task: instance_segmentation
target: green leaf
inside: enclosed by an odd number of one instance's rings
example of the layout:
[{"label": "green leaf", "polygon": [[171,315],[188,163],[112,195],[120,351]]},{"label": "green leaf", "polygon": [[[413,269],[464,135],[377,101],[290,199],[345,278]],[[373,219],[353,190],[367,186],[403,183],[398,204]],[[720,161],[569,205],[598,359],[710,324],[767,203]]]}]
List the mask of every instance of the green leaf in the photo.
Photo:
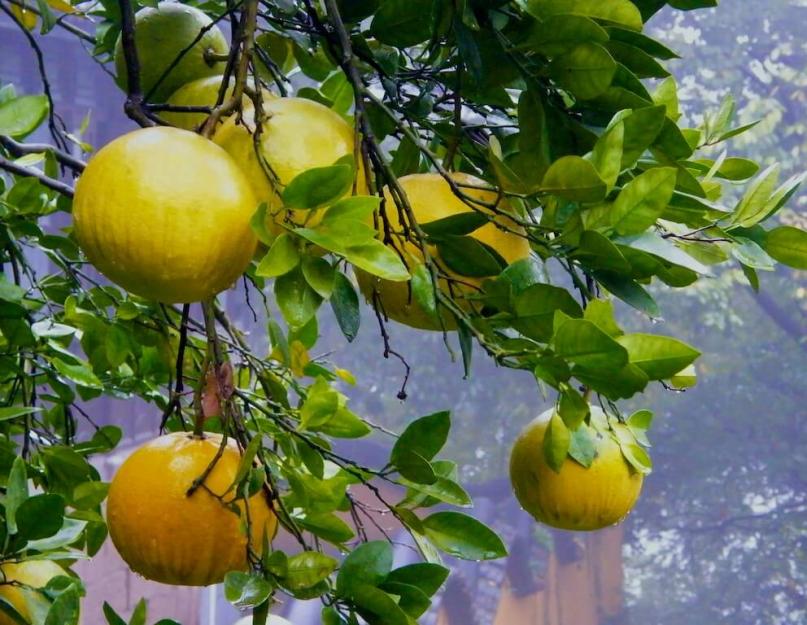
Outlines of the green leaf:
[{"label": "green leaf", "polygon": [[17,455],[13,460],[7,481],[5,501],[5,510],[6,522],[8,534],[13,534],[17,533],[17,512],[20,506],[29,496],[26,465],[24,459]]},{"label": "green leaf", "polygon": [[570,361],[585,367],[607,369],[619,369],[628,362],[628,354],[625,348],[591,322],[583,319],[569,319],[562,323],[555,333],[553,340],[556,354]]},{"label": "green leaf", "polygon": [[595,272],[594,276],[599,283],[612,294],[629,305],[653,318],[659,317],[660,313],[658,305],[649,293],[636,281],[619,274],[603,271],[601,272]]},{"label": "green leaf", "polygon": [[602,44],[608,42],[608,34],[606,30],[590,19],[579,15],[561,15],[550,15],[536,24],[531,31],[528,39],[522,46],[550,57],[566,52],[581,43],[597,43]]},{"label": "green leaf", "polygon": [[739,260],[742,264],[755,269],[767,271],[772,271],[775,266],[775,262],[761,246],[753,240],[743,237],[736,237],[736,243],[731,250],[733,256]]},{"label": "green leaf", "polygon": [[420,263],[415,266],[410,284],[413,299],[429,316],[433,318],[439,327],[439,320],[437,310],[437,304],[434,285],[429,270],[425,264]]},{"label": "green leaf", "polygon": [[297,175],[285,188],[282,195],[284,205],[288,208],[295,209],[313,209],[321,207],[335,201],[347,193],[353,185],[353,166],[340,164],[309,169]]},{"label": "green leaf", "polygon": [[[417,482],[403,478],[399,481],[410,489],[410,496],[412,491],[434,500],[434,503],[442,502],[457,506],[469,506],[471,503],[471,499],[467,492],[455,481],[448,478],[435,476],[434,480],[427,482]],[[418,504],[424,508],[430,503],[428,500]]]},{"label": "green leaf", "polygon": [[288,558],[286,575],[283,580],[283,585],[287,588],[294,590],[309,588],[326,579],[338,567],[338,561],[329,555],[318,552],[307,551]]},{"label": "green leaf", "polygon": [[605,44],[605,47],[616,61],[622,64],[638,78],[665,78],[670,76],[669,72],[657,61],[649,54],[640,48],[631,44],[621,41],[612,40]]},{"label": "green leaf", "polygon": [[313,290],[324,299],[328,299],[333,292],[336,272],[333,266],[324,259],[319,257],[304,256],[302,264],[302,269],[304,277]]},{"label": "green leaf", "polygon": [[320,295],[310,287],[301,270],[297,268],[277,278],[274,285],[275,298],[284,318],[291,328],[300,328],[313,318],[322,301]]},{"label": "green leaf", "polygon": [[635,412],[628,417],[626,424],[636,439],[644,446],[651,446],[646,434],[647,430],[649,429],[653,419],[653,412],[649,410],[643,409]]},{"label": "green leaf", "polygon": [[518,295],[514,301],[514,308],[516,316],[512,323],[512,327],[528,337],[539,341],[546,342],[552,337],[553,323],[555,311],[560,310],[572,317],[581,317],[583,313],[579,305],[566,289],[546,284],[534,284]]},{"label": "green leaf", "polygon": [[371,625],[410,625],[410,619],[389,594],[369,584],[357,583],[352,589],[350,597],[357,607],[363,619]]},{"label": "green leaf", "polygon": [[409,47],[429,39],[432,33],[433,25],[432,0],[384,0],[372,21],[370,31],[375,38],[384,43],[401,48]]},{"label": "green leaf", "polygon": [[579,248],[573,252],[573,256],[592,269],[610,271],[619,274],[630,274],[631,266],[617,246],[608,238],[594,230],[586,230],[580,235]]},{"label": "green leaf", "polygon": [[667,167],[661,167],[652,169],[640,175],[623,187],[612,208],[611,222],[619,234],[625,235],[642,233],[656,222],[669,202],[675,187],[677,175],[676,169]]},{"label": "green leaf", "polygon": [[577,46],[568,52],[556,57],[549,66],[549,72],[552,78],[563,88],[571,92],[578,98],[585,100],[590,100],[602,94],[610,86],[618,65],[605,48],[595,43],[584,43]]},{"label": "green leaf", "polygon": [[323,539],[338,545],[346,542],[352,539],[355,534],[352,528],[348,525],[339,517],[331,513],[313,513],[309,512],[303,517],[295,517],[295,521],[302,527],[308,531]]},{"label": "green leaf", "polygon": [[669,262],[704,275],[713,275],[707,267],[671,242],[652,232],[646,232],[638,236],[619,239],[618,243],[634,249],[642,250]]},{"label": "green leaf", "polygon": [[293,237],[287,233],[281,233],[274,241],[269,250],[257,266],[255,273],[259,276],[268,278],[277,277],[285,274],[294,269],[300,262],[300,253]]},{"label": "green leaf", "polygon": [[542,191],[574,201],[585,202],[597,202],[606,198],[607,186],[592,163],[577,156],[566,156],[559,159],[552,164],[544,177],[542,184]]},{"label": "green leaf", "polygon": [[386,592],[399,597],[398,606],[409,616],[416,619],[428,610],[431,604],[430,598],[417,587],[412,585],[386,581],[382,584],[381,589]]},{"label": "green leaf", "polygon": [[566,458],[570,446],[571,434],[560,415],[556,412],[553,412],[548,425],[545,431],[543,441],[543,451],[545,459],[549,467],[554,471],[559,472]]},{"label": "green leaf", "polygon": [[638,367],[632,364],[628,364],[619,369],[589,369],[575,365],[573,372],[574,376],[582,383],[612,400],[626,399],[644,390],[649,381],[647,375]]},{"label": "green leaf", "polygon": [[447,440],[451,425],[449,412],[441,411],[422,417],[411,422],[396,441],[391,452],[391,462],[396,465],[401,461],[406,459],[408,455],[413,453],[428,461],[432,460],[443,447]]},{"label": "green leaf", "polygon": [[387,541],[372,541],[360,545],[347,556],[340,567],[336,582],[336,593],[340,596],[347,597],[352,596],[353,592],[358,586],[365,585],[372,587],[376,587],[384,581],[392,568],[393,558],[392,548]]},{"label": "green leaf", "polygon": [[796,269],[807,270],[807,232],[791,226],[780,226],[767,233],[764,242],[764,249],[771,257],[780,262]]},{"label": "green leaf", "polygon": [[731,223],[744,227],[751,227],[766,217],[769,212],[768,203],[774,192],[780,174],[780,166],[776,164],[769,167],[759,174],[735,208]]},{"label": "green leaf", "polygon": [[28,541],[27,548],[43,552],[55,550],[64,548],[74,544],[81,536],[88,524],[87,521],[65,518],[62,527],[54,535],[41,539]]},{"label": "green leaf", "polygon": [[622,170],[632,167],[641,156],[656,140],[667,122],[666,107],[662,106],[651,106],[635,109],[623,118],[624,128]]},{"label": "green leaf", "polygon": [[47,115],[49,110],[48,98],[44,95],[28,95],[19,97],[0,103],[0,135],[7,135],[16,139],[23,138],[31,133],[40,125]]},{"label": "green leaf", "polygon": [[65,502],[62,496],[48,493],[33,496],[24,500],[16,511],[16,519],[19,536],[26,540],[35,540],[47,538],[57,533],[62,526],[64,520]]},{"label": "green leaf", "polygon": [[58,358],[53,358],[52,363],[59,374],[78,385],[95,389],[102,389],[103,385],[87,363],[75,364],[69,364]]},{"label": "green leaf", "polygon": [[475,277],[486,277],[497,276],[508,264],[492,249],[471,236],[456,236],[448,235],[440,238],[437,243],[437,248],[439,256],[449,269],[462,276]]},{"label": "green leaf", "polygon": [[19,406],[11,406],[9,407],[4,407],[0,408],[0,421],[4,421],[13,419],[33,413],[39,412],[43,409],[39,407]]},{"label": "green leaf", "polygon": [[637,334],[627,334],[616,338],[616,341],[628,351],[630,362],[642,369],[651,380],[657,380],[669,378],[694,362],[701,353],[680,340],[669,337],[649,334],[635,333]]},{"label": "green leaf", "polygon": [[575,432],[583,422],[590,411],[589,405],[579,392],[574,388],[565,384],[560,397],[558,412],[559,415],[568,429]]},{"label": "green leaf", "polygon": [[623,334],[622,330],[619,326],[615,319],[613,304],[611,300],[597,299],[589,301],[584,312],[584,319],[590,321],[596,325],[608,335],[614,337]]},{"label": "green leaf", "polygon": [[272,592],[272,586],[267,580],[256,574],[249,574],[238,571],[230,571],[225,575],[224,582],[224,594],[226,599],[236,607],[241,609],[251,607],[255,607],[261,604],[268,599]]},{"label": "green leaf", "polygon": [[103,606],[103,613],[107,620],[108,625],[127,625],[126,621],[121,617],[117,613],[105,600]]},{"label": "green leaf", "polygon": [[357,293],[349,279],[342,272],[335,272],[333,290],[330,300],[331,306],[341,331],[349,342],[353,341],[358,333],[360,322],[359,302]]},{"label": "green leaf", "polygon": [[543,19],[547,16],[559,14],[572,14],[584,16],[623,26],[636,31],[641,31],[643,26],[642,16],[638,8],[628,0],[609,0],[605,3],[601,0],[527,0],[526,7],[528,12],[539,19]]},{"label": "green leaf", "polygon": [[408,270],[399,257],[394,251],[376,239],[362,245],[352,246],[347,249],[344,255],[347,260],[356,266],[380,278],[392,281],[408,281],[410,277]]},{"label": "green leaf", "polygon": [[615,185],[621,169],[623,147],[625,127],[621,121],[601,135],[594,147],[591,157],[591,161],[609,190]]},{"label": "green leaf", "polygon": [[268,230],[266,225],[267,221],[267,205],[265,202],[261,202],[250,220],[250,227],[263,245],[271,246],[275,237]]},{"label": "green leaf", "polygon": [[611,41],[617,41],[630,44],[642,50],[651,56],[665,60],[680,58],[678,54],[658,41],[639,32],[624,29],[617,27],[608,27],[607,33]]},{"label": "green leaf", "polygon": [[694,365],[691,365],[678,372],[669,379],[670,385],[677,389],[685,389],[694,387],[697,383],[697,373]]},{"label": "green leaf", "polygon": [[386,583],[400,583],[414,586],[420,589],[425,594],[430,597],[434,595],[441,587],[449,575],[449,569],[437,564],[423,562],[407,565],[393,570],[386,579]]},{"label": "green leaf", "polygon": [[596,448],[591,428],[584,424],[580,427],[571,433],[568,454],[573,459],[585,468],[589,468],[591,464],[596,456]]},{"label": "green leaf", "polygon": [[500,558],[507,555],[506,547],[498,535],[485,525],[470,516],[455,511],[444,511],[435,513],[425,518],[422,522],[426,536],[439,549],[453,556],[468,560],[484,560]]},{"label": "green leaf", "polygon": [[441,237],[449,235],[458,236],[462,236],[470,234],[489,222],[491,217],[478,211],[473,210],[463,212],[426,223],[420,225],[421,228],[424,233],[432,237]]},{"label": "green leaf", "polygon": [[315,429],[331,437],[351,439],[360,438],[370,433],[371,429],[367,423],[348,409],[342,406],[334,415],[333,417]]},{"label": "green leaf", "polygon": [[60,593],[54,600],[50,608],[44,621],[43,625],[76,625],[79,621],[79,592],[77,586],[74,584]]}]

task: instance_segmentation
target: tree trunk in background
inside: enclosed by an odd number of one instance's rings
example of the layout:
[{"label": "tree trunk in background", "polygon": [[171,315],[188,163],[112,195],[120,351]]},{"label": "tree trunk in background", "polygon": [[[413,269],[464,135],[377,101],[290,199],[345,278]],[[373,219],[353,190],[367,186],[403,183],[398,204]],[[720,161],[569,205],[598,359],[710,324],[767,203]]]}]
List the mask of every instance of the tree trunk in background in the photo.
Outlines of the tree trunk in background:
[{"label": "tree trunk in background", "polygon": [[[539,591],[521,597],[513,592],[509,581],[503,586],[496,616],[492,625],[626,625],[623,604],[623,575],[622,560],[623,528],[617,527],[590,534],[554,533],[554,547]],[[437,625],[468,625],[452,619],[444,606],[438,616]]]}]

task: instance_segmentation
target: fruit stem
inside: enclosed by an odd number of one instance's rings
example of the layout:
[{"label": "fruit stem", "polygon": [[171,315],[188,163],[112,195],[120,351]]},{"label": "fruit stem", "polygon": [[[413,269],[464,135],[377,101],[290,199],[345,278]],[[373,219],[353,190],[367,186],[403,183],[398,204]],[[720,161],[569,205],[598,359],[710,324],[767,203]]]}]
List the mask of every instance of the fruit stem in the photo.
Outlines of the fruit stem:
[{"label": "fruit stem", "polygon": [[195,411],[194,436],[203,437],[205,416],[202,404],[202,392],[205,387],[209,368],[212,367],[217,380],[222,362],[222,356],[216,328],[214,299],[204,301],[201,305],[203,313],[205,332],[207,339],[207,349],[200,372],[199,379],[194,398]]}]

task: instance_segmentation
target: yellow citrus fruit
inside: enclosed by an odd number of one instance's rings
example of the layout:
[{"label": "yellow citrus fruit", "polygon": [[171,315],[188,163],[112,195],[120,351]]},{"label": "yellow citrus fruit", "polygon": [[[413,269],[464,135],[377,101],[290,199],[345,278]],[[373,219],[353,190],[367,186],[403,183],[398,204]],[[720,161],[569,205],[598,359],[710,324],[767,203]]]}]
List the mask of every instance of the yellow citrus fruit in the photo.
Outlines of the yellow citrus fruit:
[{"label": "yellow citrus fruit", "polygon": [[116,139],[100,150],[90,162],[77,183],[73,205],[74,228],[76,236],[88,259],[103,274],[132,293],[161,302],[172,303],[204,300],[229,287],[247,267],[254,253],[256,239],[249,223],[258,203],[246,178],[232,159],[214,143],[188,131],[166,127],[153,127],[134,131]]},{"label": "yellow citrus fruit", "polygon": [[[248,177],[259,200],[267,203],[268,211],[277,225],[288,217],[301,225],[310,211],[286,211],[283,207],[278,192],[299,174],[308,169],[333,165],[338,159],[354,153],[355,130],[334,111],[319,103],[305,98],[274,98],[265,102],[261,138],[261,155],[277,178],[280,188],[268,178],[257,157],[252,136],[256,129],[254,112],[251,108],[243,112],[241,123],[233,115],[217,131],[213,140],[227,151],[239,164]],[[359,162],[357,194],[366,193],[366,186]],[[278,227],[269,223],[270,229],[279,233]]]},{"label": "yellow citrus fruit", "polygon": [[[18,563],[4,563],[0,568],[0,579],[5,582],[16,582],[34,589],[44,588],[52,578],[62,575],[67,575],[66,571],[54,562],[47,560],[40,561],[26,561]],[[26,621],[30,621],[31,614],[26,601],[26,594],[33,591],[5,583],[0,586],[0,597],[10,603],[15,609]],[[16,625],[16,621],[4,613],[0,611],[0,625]]]},{"label": "yellow citrus fruit", "polygon": [[592,434],[595,439],[596,456],[588,469],[567,456],[557,473],[548,465],[544,457],[543,442],[546,430],[554,411],[544,412],[527,426],[516,439],[510,456],[510,476],[515,494],[522,507],[537,520],[553,527],[570,530],[596,530],[618,523],[629,513],[639,496],[644,477],[631,468],[623,456],[619,446],[606,429],[605,416],[600,408],[591,406]]},{"label": "yellow citrus fruit", "polygon": [[[198,79],[183,85],[169,97],[167,103],[176,106],[207,106],[212,108],[217,103],[220,87],[223,80],[222,74]],[[205,121],[207,114],[203,112],[166,112],[159,113],[162,119],[173,126],[193,131]],[[225,99],[231,97],[234,89],[234,79],[231,78],[225,94]],[[242,108],[252,107],[252,101],[245,95],[242,100]],[[276,97],[267,90],[262,90],[263,101]]]},{"label": "yellow citrus fruit", "polygon": [[221,582],[229,570],[247,570],[247,537],[241,523],[249,519],[249,544],[256,554],[261,554],[264,534],[271,539],[276,532],[277,520],[262,491],[254,495],[245,503],[242,498],[236,501],[240,516],[228,507],[235,498],[231,489],[242,457],[234,442],[229,441],[203,485],[188,495],[188,491],[215,458],[223,439],[218,435],[206,435],[203,439],[189,433],[179,432],[159,437],[138,448],[120,467],[111,482],[107,504],[107,522],[111,538],[120,555],[134,571],[151,580],[174,585],[203,586]]},{"label": "yellow citrus fruit", "polygon": [[[478,205],[470,206],[453,192],[449,184],[439,173],[405,175],[398,181],[406,194],[417,222],[421,225],[457,214],[474,210],[489,210]],[[431,330],[441,330],[440,322],[420,306],[414,299],[408,282],[390,282],[356,270],[359,287],[370,302],[375,291],[380,299],[384,311],[389,318],[415,328]],[[497,251],[508,264],[529,256],[530,247],[523,235],[524,230],[507,217],[499,215],[495,219],[479,228],[470,235]],[[446,273],[457,278],[460,284],[454,284],[453,293],[455,298],[477,291],[482,279],[457,275],[443,266]],[[409,239],[400,250],[405,254],[410,271],[423,262],[423,257],[418,244]],[[399,213],[388,190],[384,194],[387,200],[386,211],[392,231],[399,233],[403,231]],[[497,203],[497,194],[491,190],[471,188],[462,188],[463,193],[475,200],[489,204]],[[454,173],[451,177],[461,185],[485,186],[484,181],[464,173]],[[443,309],[442,313],[445,329],[456,329],[456,323],[453,317]],[[440,265],[440,259],[435,246],[429,246],[430,255]],[[497,211],[509,211],[508,206],[504,200],[499,200]],[[439,286],[444,292],[449,293],[449,284],[443,283]]]},{"label": "yellow citrus fruit", "polygon": [[[200,78],[223,73],[225,66],[223,61],[208,62],[205,58],[206,51],[220,55],[228,54],[229,44],[218,26],[211,26],[212,21],[202,10],[177,2],[161,2],[155,7],[146,7],[137,12],[135,19],[135,46],[137,50],[140,69],[141,93],[146,96],[153,91],[150,100],[156,102],[164,102],[168,96],[184,84]],[[118,86],[127,91],[128,77],[122,41],[119,36],[115,49],[114,57]],[[188,46],[191,46],[175,64],[175,60]]]}]

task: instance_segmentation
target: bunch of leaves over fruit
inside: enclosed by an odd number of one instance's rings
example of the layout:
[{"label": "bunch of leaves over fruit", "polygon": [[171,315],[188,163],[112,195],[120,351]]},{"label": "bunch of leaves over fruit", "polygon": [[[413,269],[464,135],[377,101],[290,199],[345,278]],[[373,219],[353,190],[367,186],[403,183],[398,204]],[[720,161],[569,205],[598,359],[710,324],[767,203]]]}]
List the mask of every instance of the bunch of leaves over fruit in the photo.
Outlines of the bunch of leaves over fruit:
[{"label": "bunch of leaves over fruit", "polygon": [[[799,268],[807,267],[807,233],[789,226],[764,227],[795,192],[803,176],[780,181],[776,164],[762,171],[756,162],[731,154],[725,143],[751,126],[733,126],[734,105],[730,97],[697,128],[682,127],[675,80],[663,65],[677,54],[641,31],[663,2],[526,0],[512,3],[383,2],[341,6],[365,80],[383,89],[384,96],[366,103],[375,137],[388,139],[392,166],[398,176],[433,169],[434,161],[453,153],[452,166],[479,174],[504,191],[538,258],[506,266],[496,251],[474,240],[474,231],[487,222],[484,214],[423,224],[426,240],[438,253],[444,269],[488,281],[458,309],[454,307],[466,368],[471,361],[472,337],[504,365],[533,371],[537,379],[561,391],[570,406],[580,384],[614,401],[635,396],[653,382],[692,384],[689,368],[699,352],[671,336],[623,333],[608,301],[615,297],[654,319],[662,315],[647,286],[656,282],[678,290],[712,274],[717,264],[739,266],[756,289],[759,272],[771,270],[777,261]],[[332,282],[323,259],[306,251],[314,244],[359,267],[392,280],[406,279],[398,259],[362,247],[372,236],[361,215],[370,213],[372,200],[305,197],[304,189],[319,190],[331,171],[325,168],[289,185],[295,207],[324,211],[325,219],[316,227],[294,228],[277,240],[257,272],[276,277],[275,293],[287,320],[302,325],[328,295],[349,340],[355,333],[355,294],[339,274]],[[352,89],[321,35],[298,37],[269,25],[258,41],[281,68],[298,68],[320,87],[301,88],[300,93],[347,113]],[[440,94],[459,94],[487,133],[457,132],[454,107],[440,101]],[[430,273],[409,266],[413,298],[429,310],[440,306]],[[421,77],[409,91],[392,89],[417,71]],[[276,7],[277,15],[294,15],[298,8],[291,2]],[[686,10],[711,3],[670,3]],[[563,277],[550,283],[551,270],[561,266]],[[352,225],[338,233],[340,220]]]}]

